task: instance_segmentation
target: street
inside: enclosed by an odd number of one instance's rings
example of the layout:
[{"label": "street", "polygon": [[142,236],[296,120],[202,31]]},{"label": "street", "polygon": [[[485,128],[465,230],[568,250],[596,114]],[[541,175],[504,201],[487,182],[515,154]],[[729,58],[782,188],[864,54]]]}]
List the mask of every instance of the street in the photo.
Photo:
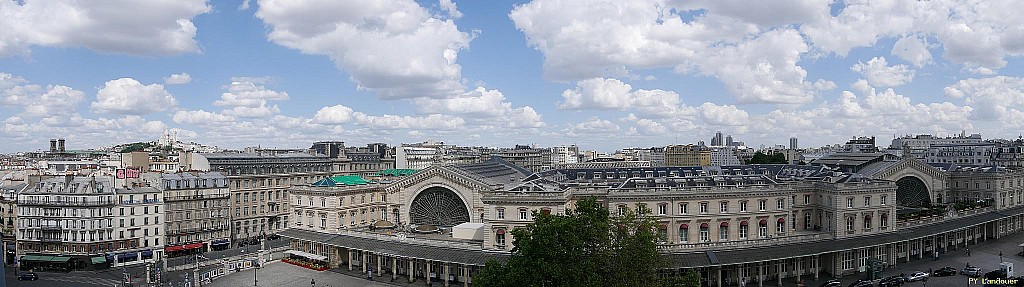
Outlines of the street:
[{"label": "street", "polygon": [[[215,287],[220,286],[304,286],[327,287],[363,287],[394,286],[377,281],[370,281],[363,278],[350,276],[328,271],[316,271],[281,262],[276,262],[266,265],[258,270],[251,269],[227,275],[214,280],[209,286]],[[254,284],[254,270],[257,274],[258,284]],[[310,284],[315,281],[315,285]]]}]

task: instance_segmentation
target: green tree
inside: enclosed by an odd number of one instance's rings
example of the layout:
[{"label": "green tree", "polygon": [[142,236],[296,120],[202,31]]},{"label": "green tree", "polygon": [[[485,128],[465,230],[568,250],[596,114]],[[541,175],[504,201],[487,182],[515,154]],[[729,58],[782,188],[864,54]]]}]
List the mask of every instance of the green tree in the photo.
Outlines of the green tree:
[{"label": "green tree", "polygon": [[639,214],[628,211],[622,216],[612,218],[606,207],[601,206],[592,196],[578,201],[576,210],[567,210],[566,215],[554,215],[534,212],[535,221],[525,227],[511,231],[514,237],[512,253],[505,263],[491,260],[473,280],[475,285],[487,287],[492,286],[661,286],[666,282],[659,278],[658,271],[665,266],[661,254],[657,251],[658,231],[657,223],[647,215],[649,211],[646,207],[642,207]]},{"label": "green tree", "polygon": [[747,163],[750,164],[784,164],[788,163],[786,160],[785,155],[781,153],[775,153],[771,155],[768,155],[760,151],[756,151],[753,156]]}]

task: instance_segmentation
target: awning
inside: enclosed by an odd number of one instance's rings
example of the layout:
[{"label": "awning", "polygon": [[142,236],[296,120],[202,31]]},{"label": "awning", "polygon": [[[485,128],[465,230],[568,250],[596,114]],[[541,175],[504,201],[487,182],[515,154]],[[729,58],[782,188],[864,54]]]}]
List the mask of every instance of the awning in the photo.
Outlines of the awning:
[{"label": "awning", "polygon": [[779,218],[778,218],[777,222],[782,223],[786,222],[785,221],[785,218],[781,217]]},{"label": "awning", "polygon": [[141,251],[141,256],[144,257],[152,257],[153,255],[153,251],[149,250],[145,250]]},{"label": "awning", "polygon": [[686,223],[680,225],[680,229],[688,229],[688,224],[684,224]]},{"label": "awning", "polygon": [[740,225],[742,226],[746,226],[748,225],[748,221],[741,221]]},{"label": "awning", "polygon": [[729,225],[729,223],[727,222],[721,222],[720,226],[723,227],[728,227]]},{"label": "awning", "polygon": [[866,216],[865,214],[865,218],[866,220],[870,220],[872,219],[872,215],[871,214],[867,214]]},{"label": "awning", "polygon": [[325,256],[323,256],[306,252],[294,250],[288,250],[283,253],[307,258],[319,261],[327,261],[328,258]]},{"label": "awning", "polygon": [[230,240],[228,239],[221,239],[217,240],[214,240],[212,243],[212,245],[226,245],[230,243]]},{"label": "awning", "polygon": [[21,260],[24,261],[48,261],[46,258],[51,256],[28,255],[24,255]]},{"label": "awning", "polygon": [[502,235],[506,233],[505,229],[499,229],[495,232],[497,233],[495,234]]},{"label": "awning", "polygon": [[204,244],[202,243],[191,243],[193,244],[188,244],[183,246],[184,249],[195,249],[203,247]]},{"label": "awning", "polygon": [[107,262],[106,258],[103,256],[95,256],[97,257],[92,257],[91,260],[92,264],[102,264]]},{"label": "awning", "polygon": [[129,253],[122,253],[117,255],[117,258],[121,260],[131,259],[139,257],[138,256],[138,254],[133,252]]},{"label": "awning", "polygon": [[765,219],[761,219],[759,222],[759,224],[763,226],[767,225],[767,220]]},{"label": "awning", "polygon": [[181,245],[176,245],[178,246],[169,246],[165,247],[165,252],[170,252],[182,250],[185,247]]},{"label": "awning", "polygon": [[64,263],[70,260],[72,258],[68,257],[52,256],[51,255],[48,259],[49,262],[60,263]]},{"label": "awning", "polygon": [[374,223],[374,225],[375,228],[390,228],[395,227],[395,224],[389,221],[385,220],[380,220]]}]

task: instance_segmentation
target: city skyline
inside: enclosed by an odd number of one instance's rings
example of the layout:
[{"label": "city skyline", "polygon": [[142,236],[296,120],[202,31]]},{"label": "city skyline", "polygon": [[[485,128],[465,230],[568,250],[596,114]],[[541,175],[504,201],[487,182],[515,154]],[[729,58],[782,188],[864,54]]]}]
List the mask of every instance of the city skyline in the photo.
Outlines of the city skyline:
[{"label": "city skyline", "polygon": [[[708,141],[718,130],[752,146],[788,145],[790,137],[798,137],[801,148],[841,143],[854,136],[876,136],[885,147],[889,135],[981,133],[986,138],[1016,139],[1024,125],[1024,81],[1020,55],[1024,54],[1024,20],[1013,15],[1020,5],[1011,1],[952,3],[945,1],[904,1],[894,4],[796,1],[780,4],[738,4],[730,1],[644,2],[597,1],[593,3],[541,0],[494,3],[459,1],[394,1],[365,5],[356,1],[326,4],[267,1],[177,1],[125,7],[116,3],[85,6],[69,2],[0,1],[0,24],[11,28],[0,31],[0,136],[9,140],[0,153],[46,149],[49,138],[66,138],[70,150],[157,139],[167,129],[178,132],[178,139],[234,149],[258,145],[284,148],[305,147],[315,141],[410,143],[431,139],[464,146],[575,145],[601,151]],[[48,23],[57,18],[76,19],[57,26]]]}]

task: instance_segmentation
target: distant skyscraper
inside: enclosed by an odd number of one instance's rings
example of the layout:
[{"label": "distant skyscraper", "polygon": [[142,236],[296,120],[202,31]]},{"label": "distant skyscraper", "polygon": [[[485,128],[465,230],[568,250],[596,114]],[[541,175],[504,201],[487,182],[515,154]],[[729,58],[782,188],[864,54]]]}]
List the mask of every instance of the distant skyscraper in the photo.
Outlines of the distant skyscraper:
[{"label": "distant skyscraper", "polygon": [[726,138],[725,146],[733,146],[734,142],[733,141],[733,137],[731,135],[727,135]]},{"label": "distant skyscraper", "polygon": [[722,146],[723,144],[723,135],[721,131],[717,131],[715,135],[711,140],[711,146]]},{"label": "distant skyscraper", "polygon": [[791,149],[798,149],[798,139],[795,137],[791,137],[789,141],[790,142],[789,147]]}]

